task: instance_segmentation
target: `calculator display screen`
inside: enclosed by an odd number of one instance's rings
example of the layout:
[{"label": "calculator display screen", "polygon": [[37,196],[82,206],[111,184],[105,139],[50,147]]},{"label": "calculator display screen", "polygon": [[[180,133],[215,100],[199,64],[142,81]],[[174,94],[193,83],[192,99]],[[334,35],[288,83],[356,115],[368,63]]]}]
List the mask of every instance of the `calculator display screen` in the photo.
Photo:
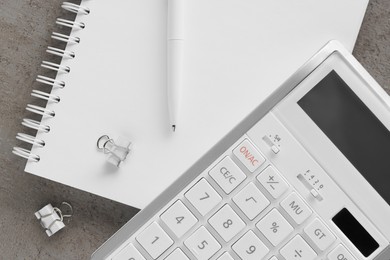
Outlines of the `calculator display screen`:
[{"label": "calculator display screen", "polygon": [[335,71],[332,71],[325,77],[304,96],[297,103],[333,143],[390,205],[390,191],[389,187],[390,183],[390,132],[362,101],[359,98]]},{"label": "calculator display screen", "polygon": [[379,249],[379,244],[375,240],[364,228],[346,208],[344,208],[337,214],[333,217],[333,221],[339,228],[359,250],[362,254],[366,257],[370,256],[378,247]]}]

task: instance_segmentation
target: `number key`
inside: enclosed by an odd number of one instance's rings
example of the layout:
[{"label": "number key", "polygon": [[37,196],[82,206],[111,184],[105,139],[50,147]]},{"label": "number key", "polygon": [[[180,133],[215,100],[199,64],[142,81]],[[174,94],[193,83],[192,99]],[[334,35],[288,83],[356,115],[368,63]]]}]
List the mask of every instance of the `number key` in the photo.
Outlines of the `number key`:
[{"label": "number key", "polygon": [[202,179],[193,186],[190,190],[185,193],[185,196],[190,202],[199,212],[200,214],[204,216],[214,208],[222,199],[219,195],[212,187],[203,177]]},{"label": "number key", "polygon": [[192,252],[197,259],[202,260],[207,260],[213,256],[221,247],[221,246],[217,241],[209,232],[204,226],[202,226],[191,235],[184,243],[187,248]]},{"label": "number key", "polygon": [[267,255],[269,251],[269,250],[263,243],[254,233],[253,231],[248,231],[245,235],[240,238],[232,247],[233,249],[241,259],[246,260],[256,260],[261,259]]},{"label": "number key", "polygon": [[165,252],[173,243],[173,241],[160,226],[160,225],[155,222],[152,223],[152,224],[148,226],[145,230],[136,237],[136,239],[146,251],[150,254],[153,259],[155,259]]},{"label": "number key", "polygon": [[227,252],[223,253],[219,258],[216,259],[219,260],[234,260],[231,255]]},{"label": "number key", "polygon": [[167,260],[189,260],[189,259],[183,252],[180,248],[175,249],[167,258],[164,259]]},{"label": "number key", "polygon": [[160,216],[162,220],[178,238],[179,238],[195,225],[198,221],[194,216],[183,203],[182,201],[178,200],[168,209]]},{"label": "number key", "polygon": [[131,242],[127,246],[121,250],[113,259],[114,260],[145,260],[145,259],[138,251]]},{"label": "number key", "polygon": [[234,211],[230,206],[226,204],[215,214],[208,220],[210,224],[226,242],[230,241],[232,238],[245,228],[245,224],[242,220]]}]

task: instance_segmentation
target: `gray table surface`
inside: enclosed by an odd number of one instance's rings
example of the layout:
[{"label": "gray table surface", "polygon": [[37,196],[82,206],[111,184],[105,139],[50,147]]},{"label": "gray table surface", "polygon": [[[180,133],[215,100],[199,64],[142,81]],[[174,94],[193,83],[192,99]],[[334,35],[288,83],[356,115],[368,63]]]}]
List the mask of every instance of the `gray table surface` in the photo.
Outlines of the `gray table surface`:
[{"label": "gray table surface", "polygon": [[[39,66],[42,60],[52,60],[45,50],[47,46],[54,43],[50,38],[51,32],[57,29],[54,22],[57,17],[73,17],[60,8],[61,0],[0,0],[0,7],[0,196],[0,259],[88,259],[91,253],[136,213],[137,209],[63,185],[24,173],[25,160],[11,154],[12,147],[21,143],[15,140],[16,133],[26,131],[21,125],[21,119],[26,116],[25,106],[33,100],[30,94],[32,89],[40,87],[34,82],[37,75],[46,71]],[[390,0],[371,0],[354,50],[354,55],[381,85],[390,93]],[[64,230],[49,238],[44,233],[33,213],[48,203],[58,204],[63,201],[71,202],[75,210],[74,217]]]}]

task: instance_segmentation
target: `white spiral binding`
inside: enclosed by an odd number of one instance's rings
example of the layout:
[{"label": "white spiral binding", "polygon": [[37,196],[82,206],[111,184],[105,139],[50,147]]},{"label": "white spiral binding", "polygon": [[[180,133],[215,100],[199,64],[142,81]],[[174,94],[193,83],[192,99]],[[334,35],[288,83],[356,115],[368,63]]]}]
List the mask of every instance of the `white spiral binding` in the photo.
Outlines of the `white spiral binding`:
[{"label": "white spiral binding", "polygon": [[60,102],[60,97],[56,95],[51,94],[41,91],[37,90],[33,90],[31,94],[31,96],[32,96],[45,100],[57,103]]},{"label": "white spiral binding", "polygon": [[16,137],[18,139],[31,144],[36,145],[39,147],[43,147],[45,146],[45,142],[42,140],[30,135],[22,133],[18,133]]},{"label": "white spiral binding", "polygon": [[56,23],[56,24],[71,28],[85,29],[85,24],[82,22],[80,22],[72,21],[60,18],[57,18]]},{"label": "white spiral binding", "polygon": [[26,159],[30,161],[39,162],[40,158],[39,155],[38,155],[31,153],[31,151],[24,148],[18,147],[13,147],[13,151],[12,151],[14,154]]},{"label": "white spiral binding", "polygon": [[[50,131],[50,126],[41,123],[41,122],[31,119],[23,118],[22,125],[31,129],[42,132],[47,133]],[[40,161],[40,156],[31,152],[30,150],[19,147],[13,147],[12,153],[30,161],[36,162]],[[15,138],[38,147],[45,147],[45,141],[31,135],[23,133],[18,133]],[[55,112],[47,108],[31,104],[27,104],[26,109],[31,112],[42,116],[51,117],[55,117]],[[44,76],[38,75],[35,81],[58,88],[64,88],[66,83],[62,80],[59,80]],[[66,10],[78,14],[89,14],[90,12],[89,8],[64,1],[61,7]],[[33,90],[31,95],[37,98],[56,103],[60,102],[60,97],[56,95],[38,90]],[[51,54],[63,58],[71,59],[75,58],[75,54],[73,51],[65,50],[49,46],[46,51]],[[85,29],[85,23],[78,21],[72,21],[60,18],[56,18],[56,24],[74,29]],[[55,32],[53,32],[50,38],[67,43],[79,43],[81,38]],[[70,73],[70,67],[46,61],[42,61],[41,66],[48,69],[58,72],[66,73]]]},{"label": "white spiral binding", "polygon": [[73,3],[67,2],[62,2],[64,3],[60,6],[64,9],[71,12],[76,13],[88,14],[90,13],[90,9],[86,7],[78,5]]},{"label": "white spiral binding", "polygon": [[43,116],[53,117],[55,116],[55,112],[53,110],[49,110],[49,109],[34,105],[28,104],[26,108],[26,110],[27,110],[36,114]]},{"label": "white spiral binding", "polygon": [[58,80],[44,76],[40,75],[38,75],[36,79],[36,81],[44,84],[54,86],[52,87],[64,88],[65,86],[65,82],[63,81]]},{"label": "white spiral binding", "polygon": [[65,66],[50,62],[46,61],[42,61],[41,66],[45,68],[60,72],[68,73],[70,72],[70,68],[69,66]]},{"label": "white spiral binding", "polygon": [[78,37],[70,36],[63,34],[55,32],[53,32],[51,36],[51,38],[64,42],[69,43],[78,43],[80,42],[80,38]]},{"label": "white spiral binding", "polygon": [[68,51],[52,47],[49,46],[46,51],[47,52],[54,55],[65,58],[69,58],[71,59],[75,58],[75,53],[72,51]]},{"label": "white spiral binding", "polygon": [[24,118],[22,122],[22,126],[23,125],[27,127],[38,131],[42,131],[46,133],[48,133],[50,130],[50,126],[42,124],[38,121],[30,119]]}]

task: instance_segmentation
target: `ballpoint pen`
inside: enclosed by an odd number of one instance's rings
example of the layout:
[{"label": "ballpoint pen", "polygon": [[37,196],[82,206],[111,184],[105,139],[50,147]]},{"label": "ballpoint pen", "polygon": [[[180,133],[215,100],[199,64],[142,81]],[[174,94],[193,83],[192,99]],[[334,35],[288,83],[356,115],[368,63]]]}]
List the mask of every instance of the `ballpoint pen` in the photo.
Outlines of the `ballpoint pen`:
[{"label": "ballpoint pen", "polygon": [[180,90],[182,82],[183,44],[184,46],[183,27],[184,0],[168,0],[167,27],[167,84],[168,106],[170,123],[173,131],[176,131],[178,114],[180,102]]}]

